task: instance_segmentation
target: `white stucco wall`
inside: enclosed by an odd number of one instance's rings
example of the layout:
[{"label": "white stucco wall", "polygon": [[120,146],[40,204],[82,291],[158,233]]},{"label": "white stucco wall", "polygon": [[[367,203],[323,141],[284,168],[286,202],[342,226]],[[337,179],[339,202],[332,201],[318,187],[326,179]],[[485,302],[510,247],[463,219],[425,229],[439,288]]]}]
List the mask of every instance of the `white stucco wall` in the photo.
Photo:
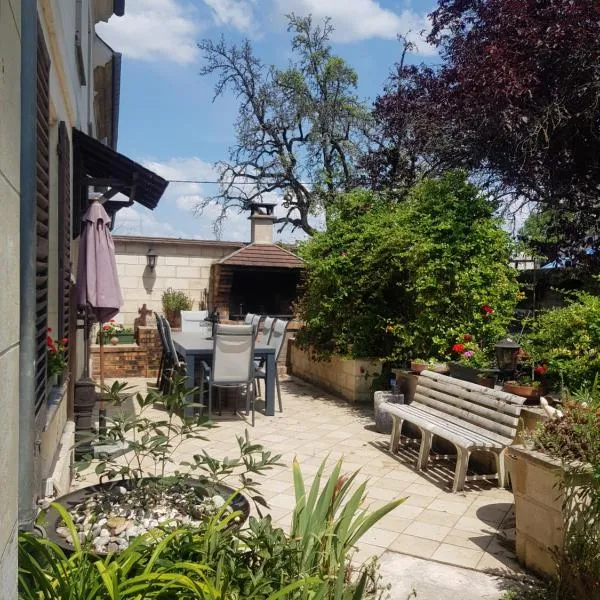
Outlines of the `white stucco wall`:
[{"label": "white stucco wall", "polygon": [[[116,260],[120,283],[125,304],[119,316],[115,319],[130,327],[138,315],[138,309],[145,303],[148,309],[162,312],[161,296],[164,291],[169,288],[183,291],[194,300],[193,310],[197,310],[204,291],[209,289],[210,271],[211,265],[239,248],[241,244],[224,242],[210,242],[192,240],[164,239],[115,236]],[[153,248],[158,255],[156,267],[152,273],[148,268],[146,256],[149,248]]]},{"label": "white stucco wall", "polygon": [[20,199],[20,73],[20,0],[0,0],[0,215],[0,279],[2,286],[0,297],[0,411],[2,415],[0,433],[0,556],[0,596],[7,598],[17,598],[17,552],[16,543],[17,519],[18,443],[18,420],[19,400],[18,387],[19,357],[19,235]]}]

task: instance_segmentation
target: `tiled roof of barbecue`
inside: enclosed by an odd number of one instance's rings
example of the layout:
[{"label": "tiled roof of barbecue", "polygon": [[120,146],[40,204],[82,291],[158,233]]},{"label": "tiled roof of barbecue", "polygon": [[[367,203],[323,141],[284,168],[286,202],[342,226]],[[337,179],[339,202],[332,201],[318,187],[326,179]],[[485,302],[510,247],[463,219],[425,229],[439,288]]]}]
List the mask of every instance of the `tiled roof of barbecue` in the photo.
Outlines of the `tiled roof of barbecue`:
[{"label": "tiled roof of barbecue", "polygon": [[291,252],[280,247],[274,244],[258,243],[252,243],[244,247],[221,259],[218,264],[235,266],[258,267],[284,268],[299,269],[305,268],[305,264],[303,260]]}]

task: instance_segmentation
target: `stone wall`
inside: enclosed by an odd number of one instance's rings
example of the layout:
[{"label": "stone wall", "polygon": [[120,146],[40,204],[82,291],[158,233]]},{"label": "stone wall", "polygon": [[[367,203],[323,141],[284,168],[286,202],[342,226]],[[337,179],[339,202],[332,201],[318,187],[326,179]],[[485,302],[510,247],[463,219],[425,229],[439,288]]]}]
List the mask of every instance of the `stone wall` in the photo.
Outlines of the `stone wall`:
[{"label": "stone wall", "polygon": [[[212,264],[240,248],[243,244],[235,242],[228,242],[118,236],[114,236],[117,267],[124,300],[124,305],[117,320],[131,327],[138,316],[138,309],[145,303],[150,310],[162,312],[162,293],[169,288],[184,291],[193,301],[193,310],[198,310],[207,299],[210,283],[210,269]],[[152,271],[148,268],[146,255],[151,247],[157,255],[156,266]]]},{"label": "stone wall", "polygon": [[0,295],[0,415],[2,415],[0,433],[0,488],[1,492],[0,517],[0,596],[7,598],[17,598],[17,547],[16,543],[18,512],[17,492],[19,455],[18,439],[19,405],[19,331],[20,258],[19,254],[20,204],[20,61],[20,0],[1,0],[0,19],[0,180],[0,277],[2,288]]},{"label": "stone wall", "polygon": [[371,402],[373,397],[371,388],[373,376],[381,372],[381,364],[379,360],[373,359],[351,359],[333,356],[329,361],[314,361],[307,352],[301,349],[292,342],[289,346],[289,351],[288,367],[290,374],[310,382],[323,389],[333,393],[352,402]]},{"label": "stone wall", "polygon": [[518,558],[527,568],[544,575],[554,576],[556,572],[554,553],[554,548],[562,548],[563,536],[563,497],[556,485],[563,472],[559,461],[554,460],[539,452],[512,446],[506,450],[506,460],[515,499],[516,535],[516,549]]}]

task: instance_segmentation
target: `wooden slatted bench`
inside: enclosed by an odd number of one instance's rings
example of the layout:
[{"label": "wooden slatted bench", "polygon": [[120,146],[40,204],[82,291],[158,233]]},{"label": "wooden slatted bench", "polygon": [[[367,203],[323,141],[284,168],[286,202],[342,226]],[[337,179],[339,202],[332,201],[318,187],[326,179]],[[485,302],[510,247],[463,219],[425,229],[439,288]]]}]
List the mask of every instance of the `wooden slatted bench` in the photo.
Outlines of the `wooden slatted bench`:
[{"label": "wooden slatted bench", "polygon": [[506,486],[506,477],[504,465],[504,449],[512,443],[515,437],[524,398],[429,371],[423,371],[419,377],[413,402],[407,406],[387,403],[381,408],[392,416],[393,425],[390,443],[390,453],[398,450],[403,421],[410,422],[421,431],[421,439],[417,470],[426,470],[432,446],[433,436],[438,436],[452,443],[457,449],[457,460],[452,492],[463,490],[465,481],[476,477],[466,477],[470,454],[475,451],[484,451],[494,453],[497,472],[486,477],[497,478],[500,486]]}]

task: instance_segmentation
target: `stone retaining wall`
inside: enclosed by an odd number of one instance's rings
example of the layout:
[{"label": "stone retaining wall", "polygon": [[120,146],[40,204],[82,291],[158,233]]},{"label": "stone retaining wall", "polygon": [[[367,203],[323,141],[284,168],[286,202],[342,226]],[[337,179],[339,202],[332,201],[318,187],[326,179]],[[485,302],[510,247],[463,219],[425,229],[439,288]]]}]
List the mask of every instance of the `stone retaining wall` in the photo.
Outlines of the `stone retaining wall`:
[{"label": "stone retaining wall", "polygon": [[288,348],[288,371],[293,375],[310,382],[323,389],[333,393],[352,402],[372,402],[373,392],[371,388],[373,377],[381,372],[381,362],[376,359],[352,359],[336,356],[329,360],[317,361],[312,359],[308,353],[297,346],[291,341]]}]

